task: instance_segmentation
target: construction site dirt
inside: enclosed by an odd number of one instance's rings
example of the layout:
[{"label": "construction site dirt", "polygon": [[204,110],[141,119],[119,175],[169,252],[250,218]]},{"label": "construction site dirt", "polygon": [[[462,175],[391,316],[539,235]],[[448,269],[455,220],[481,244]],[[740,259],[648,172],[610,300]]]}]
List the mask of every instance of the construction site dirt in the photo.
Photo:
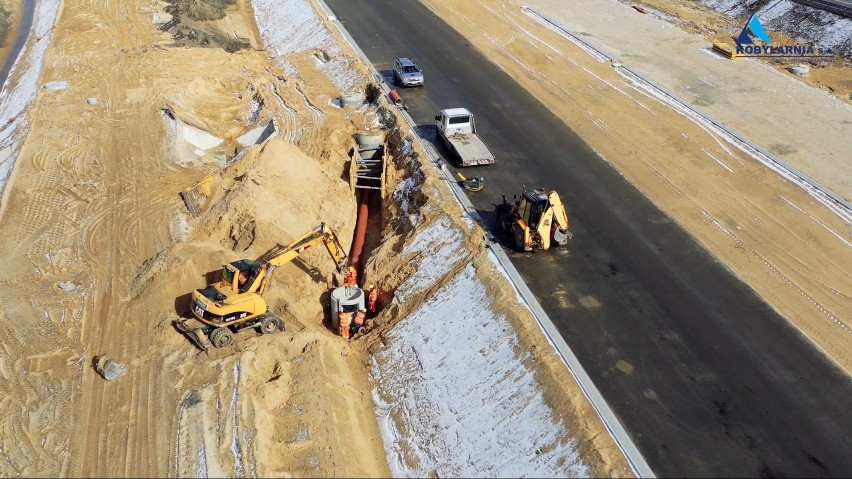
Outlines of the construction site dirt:
[{"label": "construction site dirt", "polygon": [[[47,1],[38,4],[34,29],[21,64],[3,88],[8,98],[24,94],[28,80],[35,85],[30,102],[16,110],[10,99],[0,113],[0,178],[6,177],[0,209],[0,259],[11,275],[0,281],[0,406],[0,476],[180,477],[349,477],[507,475],[632,476],[632,469],[590,403],[490,255],[478,226],[468,221],[416,138],[396,114],[397,109],[372,86],[373,76],[316,1],[180,0],[145,2]],[[346,342],[333,326],[329,305],[335,267],[318,247],[277,268],[263,299],[288,328],[273,335],[247,330],[228,347],[199,350],[172,323],[189,315],[192,292],[220,279],[222,265],[243,258],[259,258],[278,244],[287,244],[323,222],[334,230],[347,251],[355,233],[359,195],[349,176],[358,134],[380,134],[388,153],[385,195],[371,204],[361,285],[376,284],[380,293],[373,331]],[[423,400],[426,394],[404,378],[428,376],[430,359],[435,369],[483,367],[475,375],[495,382],[511,381],[523,395],[517,414],[534,416],[518,434],[516,469],[499,469],[512,461],[452,453],[438,426],[446,408]],[[472,356],[423,356],[404,320],[429,308],[448,317],[472,304],[445,303],[453,296],[463,296],[469,286],[508,339],[498,345],[475,336],[461,352]],[[767,297],[845,370],[852,368],[852,346],[832,326],[808,320],[811,308],[806,299]],[[844,284],[849,270],[800,245],[783,243],[813,270],[794,276],[810,298],[848,306],[848,290],[827,300],[810,274],[829,271],[820,284]],[[738,272],[747,271],[756,257],[718,238],[717,226],[697,220],[692,212],[670,203],[665,208]],[[474,23],[484,39],[503,29],[502,23],[481,9],[498,9],[502,1],[426,2],[441,17]],[[649,195],[667,196],[649,173],[632,171],[618,151],[601,150]],[[0,24],[13,36],[21,1],[0,0]],[[829,228],[848,231],[848,225],[817,212],[826,229],[812,232],[816,244],[828,243]],[[608,136],[588,124],[575,126],[591,144]],[[779,278],[750,277],[757,292],[773,291]],[[605,123],[628,129],[617,108],[600,112]],[[432,344],[459,340],[449,323],[437,332]],[[736,195],[737,183],[709,193],[720,203]],[[344,107],[341,95],[364,96],[357,108]],[[411,408],[390,408],[405,393]],[[476,413],[455,410],[451,412],[473,422]],[[23,68],[30,63],[43,65],[34,76]],[[535,81],[519,73],[519,82],[535,89]],[[456,384],[459,394],[477,389]],[[774,205],[775,197],[753,200]]]}]

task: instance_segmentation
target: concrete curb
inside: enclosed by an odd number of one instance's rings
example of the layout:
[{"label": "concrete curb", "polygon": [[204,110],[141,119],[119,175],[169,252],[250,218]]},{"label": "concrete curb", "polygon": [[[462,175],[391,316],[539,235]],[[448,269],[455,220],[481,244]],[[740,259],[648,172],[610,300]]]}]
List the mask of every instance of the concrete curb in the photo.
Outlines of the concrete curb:
[{"label": "concrete curb", "polygon": [[576,43],[580,44],[584,49],[591,50],[593,55],[602,57],[610,61],[616,69],[620,69],[642,82],[647,86],[701,118],[719,130],[732,137],[765,158],[761,162],[771,167],[773,163],[777,168],[786,172],[811,188],[808,192],[830,208],[832,203],[843,211],[832,208],[842,217],[849,219],[852,215],[852,205],[842,197],[817,182],[797,169],[781,160],[750,141],[722,123],[698,110],[685,101],[643,76],[633,69],[621,64],[618,59],[606,53],[570,31],[553,19],[531,7],[525,6],[521,8],[522,12],[533,17],[542,22],[546,23]]},{"label": "concrete curb", "polygon": [[852,19],[852,2],[846,1],[846,2],[834,0],[793,0],[794,2],[809,6],[829,12],[841,16]]},{"label": "concrete curb", "polygon": [[[487,247],[489,247],[528,306],[548,339],[560,355],[569,370],[579,385],[583,393],[598,414],[607,430],[626,458],[634,474],[641,478],[651,478],[656,477],[643,457],[580,363],[510,261],[500,245],[486,232],[485,237]],[[431,145],[422,141],[412,127],[416,124],[405,110],[399,108],[399,112],[408,125],[410,135],[419,141],[437,169],[443,174],[457,200],[470,218],[481,225],[482,219],[450,172],[442,166],[441,157]],[[316,0],[326,12],[328,20],[332,21],[353,49],[370,68],[370,70],[387,96],[391,89],[387,84],[381,74],[373,68],[370,61],[333,14],[323,0]]]}]

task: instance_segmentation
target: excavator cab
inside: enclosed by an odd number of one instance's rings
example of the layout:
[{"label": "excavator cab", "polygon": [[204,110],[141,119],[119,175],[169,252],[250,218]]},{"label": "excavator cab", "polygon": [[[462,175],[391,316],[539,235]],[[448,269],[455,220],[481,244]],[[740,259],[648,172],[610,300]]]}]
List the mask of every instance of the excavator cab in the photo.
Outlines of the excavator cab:
[{"label": "excavator cab", "polygon": [[519,202],[518,209],[518,214],[530,228],[536,229],[543,214],[547,209],[549,205],[548,197],[543,191],[537,190],[526,190],[523,194]]},{"label": "excavator cab", "polygon": [[258,272],[261,266],[257,262],[246,259],[242,259],[225,266],[223,277],[224,281],[232,285],[232,288],[236,291],[243,293],[256,290],[254,286],[259,277]]},{"label": "excavator cab", "polygon": [[534,190],[527,190],[525,187],[521,196],[515,195],[512,202],[508,202],[504,194],[502,204],[495,205],[495,216],[501,232],[504,236],[513,238],[517,247],[525,251],[532,251],[536,249],[548,250],[552,244],[565,245],[572,235],[568,229],[568,217],[560,198],[555,191],[548,192],[544,189]]}]

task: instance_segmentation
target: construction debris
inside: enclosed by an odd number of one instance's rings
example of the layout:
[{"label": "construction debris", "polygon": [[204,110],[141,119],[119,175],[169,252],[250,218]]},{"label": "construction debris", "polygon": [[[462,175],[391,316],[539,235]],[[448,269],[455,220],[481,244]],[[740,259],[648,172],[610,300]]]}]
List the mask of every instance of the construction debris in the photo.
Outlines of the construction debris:
[{"label": "construction debris", "polygon": [[97,372],[105,379],[109,381],[112,381],[125,375],[127,372],[126,366],[113,360],[105,354],[101,354],[93,359],[94,365]]}]

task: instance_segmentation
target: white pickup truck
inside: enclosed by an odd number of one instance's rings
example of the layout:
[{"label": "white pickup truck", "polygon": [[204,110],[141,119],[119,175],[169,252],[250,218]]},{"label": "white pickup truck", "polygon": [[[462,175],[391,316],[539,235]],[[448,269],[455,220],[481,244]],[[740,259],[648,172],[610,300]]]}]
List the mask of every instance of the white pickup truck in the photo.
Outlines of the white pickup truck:
[{"label": "white pickup truck", "polygon": [[457,154],[463,167],[478,165],[484,165],[496,163],[494,156],[482,140],[476,134],[476,130],[473,113],[464,108],[443,109],[435,118],[439,135],[450,149]]}]

